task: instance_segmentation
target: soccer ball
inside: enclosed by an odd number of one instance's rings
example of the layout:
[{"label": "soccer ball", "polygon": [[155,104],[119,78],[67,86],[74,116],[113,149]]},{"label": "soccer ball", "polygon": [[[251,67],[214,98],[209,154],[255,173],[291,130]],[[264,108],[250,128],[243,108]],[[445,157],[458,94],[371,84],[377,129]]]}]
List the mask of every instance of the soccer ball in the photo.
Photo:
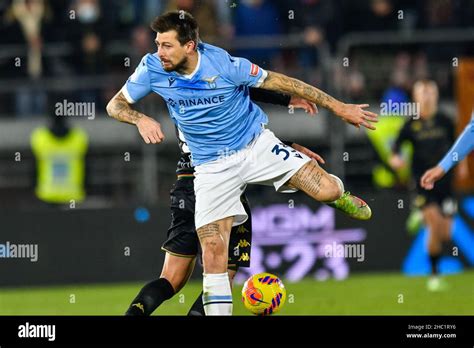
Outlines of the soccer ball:
[{"label": "soccer ball", "polygon": [[246,308],[255,315],[269,315],[278,312],[284,304],[286,299],[286,290],[281,280],[275,275],[268,273],[259,273],[248,278],[243,287],[242,292],[242,300]]}]

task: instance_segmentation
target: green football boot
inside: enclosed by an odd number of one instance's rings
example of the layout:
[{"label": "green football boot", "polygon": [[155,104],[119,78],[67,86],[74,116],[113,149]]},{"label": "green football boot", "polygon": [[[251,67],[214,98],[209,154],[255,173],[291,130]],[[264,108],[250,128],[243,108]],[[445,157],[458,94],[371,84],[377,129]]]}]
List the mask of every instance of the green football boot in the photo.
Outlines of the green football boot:
[{"label": "green football boot", "polygon": [[371,218],[372,214],[371,210],[367,203],[361,199],[353,195],[351,195],[349,191],[346,191],[340,198],[335,201],[330,203],[325,203],[329,206],[341,211],[350,217],[354,219],[361,220],[368,220]]}]

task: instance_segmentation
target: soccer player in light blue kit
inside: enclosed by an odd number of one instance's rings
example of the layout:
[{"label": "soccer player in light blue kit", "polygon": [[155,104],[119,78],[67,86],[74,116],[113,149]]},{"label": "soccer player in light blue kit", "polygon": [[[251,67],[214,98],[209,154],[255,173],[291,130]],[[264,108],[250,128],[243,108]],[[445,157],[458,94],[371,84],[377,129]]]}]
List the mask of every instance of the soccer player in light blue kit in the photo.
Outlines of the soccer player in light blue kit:
[{"label": "soccer player in light blue kit", "polygon": [[157,54],[147,54],[124,86],[107,105],[108,114],[118,120],[136,125],[140,134],[146,143],[159,144],[164,138],[159,122],[133,109],[131,105],[152,92],[159,94],[166,101],[169,113],[190,150],[195,171],[194,185],[196,198],[195,211],[195,225],[201,245],[204,271],[203,278],[203,302],[206,315],[232,315],[232,294],[227,272],[228,248],[231,227],[241,224],[248,218],[239,198],[248,184],[270,185],[280,192],[293,192],[301,190],[316,200],[327,204],[356,219],[365,220],[371,218],[371,210],[364,201],[344,191],[344,185],[340,179],[328,173],[306,155],[286,146],[269,130],[264,127],[268,121],[267,115],[249,98],[249,87],[257,87],[297,96],[327,108],[347,122],[357,127],[375,128],[371,123],[377,121],[377,115],[364,109],[369,105],[355,105],[342,103],[318,89],[295,79],[274,72],[266,71],[244,58],[232,57],[223,49],[199,42],[198,26],[191,14],[182,11],[167,13],[156,18],[151,26],[156,33]]},{"label": "soccer player in light blue kit", "polygon": [[420,180],[421,186],[427,190],[433,189],[435,182],[439,181],[450,169],[465,158],[474,148],[474,111],[471,116],[471,120],[464,130],[456,140],[454,144],[438,165],[426,171]]}]

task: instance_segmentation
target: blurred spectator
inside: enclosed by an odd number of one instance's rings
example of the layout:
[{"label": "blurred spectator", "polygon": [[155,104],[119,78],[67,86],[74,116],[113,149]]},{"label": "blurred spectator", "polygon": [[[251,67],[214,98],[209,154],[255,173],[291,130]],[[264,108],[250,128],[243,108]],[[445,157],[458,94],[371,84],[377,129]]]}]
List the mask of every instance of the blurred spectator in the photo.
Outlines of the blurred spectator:
[{"label": "blurred spectator", "polygon": [[421,52],[420,52],[414,57],[413,66],[413,80],[421,80],[428,79],[429,75],[427,57],[425,53]]},{"label": "blurred spectator", "polygon": [[166,11],[184,10],[192,14],[198,22],[200,35],[203,41],[210,43],[214,42],[218,36],[218,26],[217,10],[212,2],[200,0],[170,0],[166,9]]},{"label": "blurred spectator", "polygon": [[235,35],[235,28],[233,24],[233,20],[232,16],[235,6],[236,8],[237,3],[236,1],[224,0],[226,1],[220,0],[215,0],[215,4],[218,18],[219,18],[219,30],[220,38],[226,40],[231,40]]},{"label": "blurred spectator", "polygon": [[101,21],[102,13],[98,0],[76,0],[72,2],[71,11],[74,11],[76,17],[72,20],[69,29],[69,36],[75,44],[74,63],[73,65],[76,72],[82,74],[92,74],[102,71],[103,57],[102,58],[103,42],[107,40],[107,29],[103,26]]},{"label": "blurred spectator", "polygon": [[[409,102],[409,97],[408,93],[411,88],[412,81],[410,76],[412,76],[410,69],[411,58],[410,55],[404,52],[397,54],[397,55],[393,64],[394,67],[391,74],[390,81],[390,85],[384,92],[382,98],[382,102],[387,103],[393,107],[399,107],[396,104],[401,103]],[[389,114],[393,114],[393,110],[389,110]]]},{"label": "blurred spectator", "polygon": [[461,1],[453,0],[425,0],[421,2],[418,2],[419,10],[419,25],[420,27],[429,29],[453,27],[458,25],[463,9],[461,6]]},{"label": "blurred spectator", "polygon": [[334,45],[341,32],[341,12],[339,0],[296,0],[291,2],[285,1],[280,1],[279,5],[282,21],[285,26],[285,32],[291,34],[298,34],[303,33],[304,42],[308,46],[316,47],[325,40]]},{"label": "blurred spectator", "polygon": [[[4,0],[0,0],[0,44],[15,44],[14,50],[3,46],[0,52],[0,77],[5,78],[25,78],[27,82],[22,86],[0,95],[0,113],[28,115],[43,114],[46,108],[46,95],[41,80],[46,77],[85,76],[102,76],[111,72],[124,73],[124,57],[131,57],[130,65],[135,66],[138,59],[146,53],[154,51],[152,32],[148,28],[150,20],[165,10],[183,9],[193,13],[201,26],[201,35],[204,41],[230,44],[233,38],[243,39],[243,44],[250,45],[231,52],[236,55],[246,57],[267,68],[273,68],[317,85],[321,84],[323,73],[319,67],[326,44],[334,49],[341,36],[353,31],[412,30],[416,21],[417,28],[437,29],[472,26],[474,19],[474,0],[468,0],[258,0]],[[413,56],[408,69],[402,72],[400,67],[394,68],[382,65],[392,61],[393,51],[384,50],[380,55],[380,65],[372,65],[379,59],[373,47],[366,49],[367,60],[360,59],[360,68],[355,68],[351,60],[350,72],[341,87],[356,101],[364,95],[381,97],[388,81],[388,76],[392,75],[392,83],[404,74],[417,79],[431,75],[438,81],[442,93],[452,90],[450,64],[440,69],[436,67],[429,71],[427,57],[433,62],[465,56],[474,51],[473,44],[429,44],[413,47],[422,53]],[[293,34],[301,36],[304,47],[285,50],[282,55],[279,48],[266,48],[267,39],[280,34]],[[92,83],[89,90],[74,91],[70,96],[82,101],[97,102],[100,108],[100,94],[105,92]],[[265,37],[259,42],[247,38],[260,35]],[[403,10],[403,19],[398,19],[399,10]],[[376,77],[374,71],[384,74]],[[361,72],[370,71],[365,77]]]},{"label": "blurred spectator", "polygon": [[313,84],[317,83],[318,70],[314,69],[320,65],[320,48],[326,49],[330,40],[335,46],[336,38],[340,33],[339,7],[339,1],[321,0],[296,0],[291,2],[285,1],[280,1],[279,4],[281,22],[285,27],[285,33],[296,35],[301,35],[303,47],[297,47],[285,52],[287,66],[296,66],[299,71],[296,71],[292,74]]},{"label": "blurred spectator", "polygon": [[365,86],[366,88],[366,83],[364,75],[358,70],[353,70],[348,74],[348,79],[345,84],[346,92],[352,102],[358,103],[364,100],[366,91]]},{"label": "blurred spectator", "polygon": [[144,11],[145,11],[142,15],[141,25],[142,24],[146,24],[148,25],[154,18],[162,13],[166,5],[166,1],[146,0],[135,0],[138,1],[143,1],[144,3]]},{"label": "blurred spectator", "polygon": [[398,27],[397,11],[396,13],[394,3],[392,0],[371,0],[361,4],[360,2],[348,1],[345,2],[344,21],[345,27],[345,31],[379,31],[396,30]]},{"label": "blurred spectator", "polygon": [[101,15],[100,5],[98,0],[75,0],[73,7],[77,14],[77,18],[81,24],[87,25],[97,23]]},{"label": "blurred spectator", "polygon": [[12,4],[11,8],[13,17],[19,24],[28,47],[27,62],[27,68],[28,76],[34,79],[39,78],[42,73],[42,44],[41,27],[45,12],[45,5],[43,0],[15,0]]},{"label": "blurred spectator", "polygon": [[364,30],[369,31],[375,30],[379,31],[390,30],[396,30],[398,26],[398,22],[395,10],[393,4],[391,0],[371,0],[370,5],[370,11],[368,21],[364,23],[363,28]]},{"label": "blurred spectator", "polygon": [[[244,38],[250,36],[263,36],[261,35],[272,36],[277,35],[281,33],[281,24],[279,20],[278,11],[273,2],[268,0],[242,0],[234,10],[235,12],[234,21],[236,38]],[[275,48],[253,48],[251,49],[242,49],[236,50],[235,55],[245,57],[262,66],[267,68],[275,57],[276,58],[280,51]]]},{"label": "blurred spectator", "polygon": [[[72,20],[69,30],[71,30],[70,36],[75,44],[74,49],[73,68],[76,74],[87,76],[88,75],[95,75],[104,73],[106,65],[103,43],[108,41],[108,27],[102,22],[103,13],[98,0],[75,0],[72,4],[71,10],[75,12],[75,20]],[[98,89],[92,87],[88,89],[79,90],[76,97],[79,101],[95,103],[100,105],[100,94]]]},{"label": "blurred spectator", "polygon": [[151,52],[155,51],[156,47],[154,44],[154,38],[153,33],[148,27],[144,26],[138,26],[133,29],[131,40],[132,51],[131,52],[131,66],[136,66],[144,55]]},{"label": "blurred spectator", "polygon": [[364,76],[355,63],[349,68],[339,66],[335,66],[335,70],[333,76],[335,83],[336,88],[341,91],[348,100],[354,103],[358,102],[365,98],[367,93],[365,76]]},{"label": "blurred spectator", "polygon": [[[147,25],[151,22],[153,18],[159,15],[163,11],[167,4],[167,1],[153,0],[101,0],[102,9],[107,8],[107,14],[106,19],[113,18],[113,22],[109,23],[114,25],[114,38],[120,39],[129,34],[134,27],[143,25]],[[104,5],[104,1],[106,1],[107,5]]]},{"label": "blurred spectator", "polygon": [[[418,2],[419,20],[418,24],[420,28],[425,29],[439,30],[449,28],[453,28],[460,25],[463,11],[469,11],[469,6],[463,7],[464,3],[460,0],[426,0],[422,2]],[[464,53],[458,51],[452,45],[435,43],[426,43],[422,45],[422,51],[431,59],[435,58],[449,60]],[[440,91],[444,91],[447,75],[451,73],[447,71],[433,71],[434,77],[440,85]],[[474,46],[472,45],[465,45],[465,47]],[[468,25],[473,26],[472,22]]]},{"label": "blurred spectator", "polygon": [[38,199],[48,204],[57,205],[76,203],[83,201],[85,197],[85,173],[86,169],[85,158],[88,146],[88,138],[86,133],[80,128],[70,128],[66,122],[66,116],[60,115],[53,115],[49,127],[39,127],[32,132],[31,139],[31,145],[35,158],[37,172],[35,192]]},{"label": "blurred spectator", "polygon": [[395,115],[399,113],[400,107],[403,103],[409,102],[409,98],[406,92],[400,85],[397,79],[400,78],[399,72],[395,72],[395,76],[392,76],[392,84],[387,88],[382,97],[382,101],[391,107],[385,112],[390,115]]},{"label": "blurred spectator", "polygon": [[45,111],[46,105],[46,93],[39,88],[41,87],[33,83],[43,75],[43,56],[42,58],[44,24],[48,19],[48,15],[47,6],[44,0],[13,0],[5,15],[5,21],[8,40],[12,43],[26,44],[26,57],[19,57],[18,65],[12,65],[11,74],[16,77],[26,75],[32,82],[18,90],[15,97],[15,105],[16,113],[22,115],[34,115],[41,114]]}]

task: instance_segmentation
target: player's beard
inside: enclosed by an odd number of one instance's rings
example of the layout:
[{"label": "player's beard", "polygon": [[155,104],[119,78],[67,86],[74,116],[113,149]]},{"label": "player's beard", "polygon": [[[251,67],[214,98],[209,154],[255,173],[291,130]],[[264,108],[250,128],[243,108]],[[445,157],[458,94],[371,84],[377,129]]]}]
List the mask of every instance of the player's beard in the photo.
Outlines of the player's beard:
[{"label": "player's beard", "polygon": [[188,61],[187,57],[183,57],[177,64],[173,65],[169,68],[165,68],[163,65],[163,69],[168,72],[176,71],[178,73],[183,74],[187,65]]}]

